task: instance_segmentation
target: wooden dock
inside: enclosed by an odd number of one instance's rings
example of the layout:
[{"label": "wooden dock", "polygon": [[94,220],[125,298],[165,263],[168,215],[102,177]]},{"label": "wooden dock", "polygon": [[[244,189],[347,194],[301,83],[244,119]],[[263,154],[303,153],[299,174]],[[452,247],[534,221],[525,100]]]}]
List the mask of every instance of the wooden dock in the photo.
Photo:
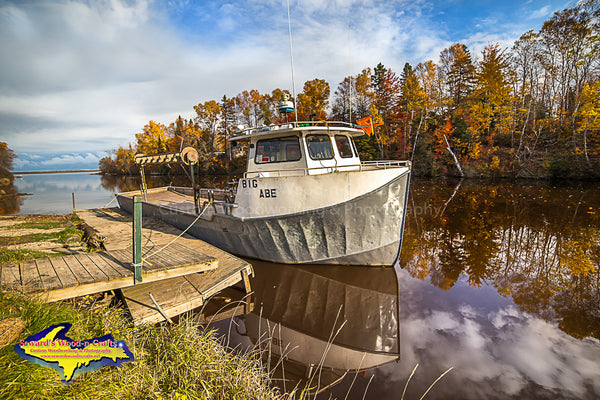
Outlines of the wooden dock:
[{"label": "wooden dock", "polygon": [[[204,305],[211,313],[219,311],[218,319],[251,312],[252,307],[251,290],[249,277],[253,275],[252,267],[249,263],[205,242],[186,234],[184,234],[165,249],[169,249],[174,243],[187,247],[219,261],[216,269],[199,273],[182,274],[168,279],[135,285],[120,289],[136,325],[157,322],[164,320],[161,310],[169,319]],[[106,238],[104,244],[107,250],[124,248],[131,245],[131,215],[117,208],[81,211],[77,214]],[[155,218],[143,217],[142,242],[144,252],[158,251],[180,234],[181,230]],[[232,306],[221,310],[207,305],[207,300],[219,292],[227,304]],[[160,312],[151,298],[150,293],[159,306]],[[205,311],[204,316],[212,318],[211,314]]]},{"label": "wooden dock", "polygon": [[[55,301],[134,285],[131,249],[116,250],[37,259],[20,263],[16,265],[1,267],[0,272],[1,290],[14,290],[19,292],[38,296],[46,301]],[[216,259],[179,243],[174,243],[163,251],[153,255],[149,253],[142,266],[143,282],[159,281],[168,278],[216,269],[218,265]]]},{"label": "wooden dock", "polygon": [[[203,306],[215,313],[219,312],[217,319],[250,312],[252,307],[250,281],[253,271],[249,263],[196,238],[186,234],[181,235],[181,230],[154,218],[147,217],[143,218],[142,241],[142,283],[134,284],[134,269],[132,263],[132,216],[117,208],[77,211],[78,216],[105,237],[105,251],[38,259],[0,268],[0,288],[38,296],[47,301],[53,301],[111,290],[122,296],[126,303],[136,325],[162,321]],[[206,303],[210,298],[219,292],[223,308]],[[199,319],[211,319],[212,315],[205,313]]]}]

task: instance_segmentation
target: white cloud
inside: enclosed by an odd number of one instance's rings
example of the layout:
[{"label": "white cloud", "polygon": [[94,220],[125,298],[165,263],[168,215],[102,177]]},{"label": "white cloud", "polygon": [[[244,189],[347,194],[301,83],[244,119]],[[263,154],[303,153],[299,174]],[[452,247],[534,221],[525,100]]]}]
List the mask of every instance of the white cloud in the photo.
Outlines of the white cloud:
[{"label": "white cloud", "polygon": [[74,165],[84,163],[95,163],[97,164],[100,158],[97,154],[89,153],[83,154],[66,154],[55,157],[48,160],[42,161],[41,164],[46,166],[61,165],[70,164]]},{"label": "white cloud", "polygon": [[[110,149],[133,140],[133,136],[151,119],[168,125],[179,115],[191,117],[194,104],[251,89],[268,92],[276,88],[290,88],[289,53],[286,0],[231,1],[226,3],[174,0],[166,3],[141,0],[106,0],[95,2],[69,0],[23,3],[16,1],[0,4],[0,136],[0,141],[5,141],[17,152],[48,152]],[[455,41],[464,41],[476,55],[489,42],[509,43],[513,34],[486,33],[486,29],[463,38],[455,38],[449,28],[432,22],[439,17],[435,4],[429,1],[335,0],[291,0],[296,86],[299,92],[306,80],[320,78],[328,80],[333,93],[344,77],[381,62],[399,73],[407,61],[413,64],[430,59],[436,61],[441,50]]]},{"label": "white cloud", "polygon": [[546,5],[532,12],[531,13],[528,17],[528,19],[535,19],[548,17],[550,15],[552,11],[550,6]]}]

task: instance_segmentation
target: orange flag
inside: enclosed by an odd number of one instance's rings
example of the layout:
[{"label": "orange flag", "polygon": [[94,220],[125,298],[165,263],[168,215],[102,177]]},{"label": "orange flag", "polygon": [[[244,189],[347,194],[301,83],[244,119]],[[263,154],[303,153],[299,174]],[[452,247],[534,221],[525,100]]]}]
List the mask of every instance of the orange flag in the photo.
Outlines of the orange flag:
[{"label": "orange flag", "polygon": [[359,129],[363,130],[367,135],[371,135],[373,132],[372,116],[368,116],[360,119],[356,121],[356,127]]}]

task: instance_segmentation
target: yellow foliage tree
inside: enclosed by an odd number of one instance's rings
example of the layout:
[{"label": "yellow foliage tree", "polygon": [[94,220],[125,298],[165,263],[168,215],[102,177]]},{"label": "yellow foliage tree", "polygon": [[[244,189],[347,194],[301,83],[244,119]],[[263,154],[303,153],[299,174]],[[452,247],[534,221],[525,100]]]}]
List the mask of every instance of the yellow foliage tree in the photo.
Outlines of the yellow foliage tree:
[{"label": "yellow foliage tree", "polygon": [[298,95],[298,104],[297,109],[299,120],[310,120],[310,118],[317,120],[324,120],[326,117],[326,109],[329,103],[330,91],[329,83],[322,79],[315,79],[307,82],[304,85],[303,92]]},{"label": "yellow foliage tree", "polygon": [[151,120],[147,125],[145,125],[142,132],[135,134],[136,140],[136,151],[143,154],[155,154],[164,153],[168,151],[169,136],[168,135],[167,129],[164,124],[157,123]]},{"label": "yellow foliage tree", "polygon": [[[577,130],[582,136],[583,145],[584,149],[584,153],[588,166],[591,166],[591,162],[589,156],[588,141],[598,142],[598,133],[600,130],[600,80],[591,85],[587,82],[581,94],[582,103],[575,116],[579,119]],[[600,143],[595,143],[597,146],[591,150],[592,154],[596,155],[600,154],[600,149],[598,146]]]}]

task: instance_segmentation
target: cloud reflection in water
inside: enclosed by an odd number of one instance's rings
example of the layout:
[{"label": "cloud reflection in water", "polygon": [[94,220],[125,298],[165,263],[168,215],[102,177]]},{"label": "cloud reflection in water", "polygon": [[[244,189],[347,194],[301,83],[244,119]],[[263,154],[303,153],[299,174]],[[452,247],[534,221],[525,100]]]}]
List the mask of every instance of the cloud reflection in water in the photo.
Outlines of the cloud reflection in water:
[{"label": "cloud reflection in water", "polygon": [[402,364],[386,366],[376,372],[376,381],[383,383],[382,387],[369,388],[369,398],[389,398],[390,393],[401,393],[412,368],[419,362],[419,368],[409,385],[407,398],[419,398],[436,378],[451,365],[455,369],[443,378],[428,395],[428,398],[458,398],[467,399],[496,398],[597,398],[600,393],[600,342],[596,339],[578,340],[561,331],[556,324],[519,310],[510,300],[497,294],[494,288],[485,286],[478,289],[468,286],[463,276],[449,292],[434,288],[429,282],[418,280],[399,270],[401,315],[400,319]]}]

